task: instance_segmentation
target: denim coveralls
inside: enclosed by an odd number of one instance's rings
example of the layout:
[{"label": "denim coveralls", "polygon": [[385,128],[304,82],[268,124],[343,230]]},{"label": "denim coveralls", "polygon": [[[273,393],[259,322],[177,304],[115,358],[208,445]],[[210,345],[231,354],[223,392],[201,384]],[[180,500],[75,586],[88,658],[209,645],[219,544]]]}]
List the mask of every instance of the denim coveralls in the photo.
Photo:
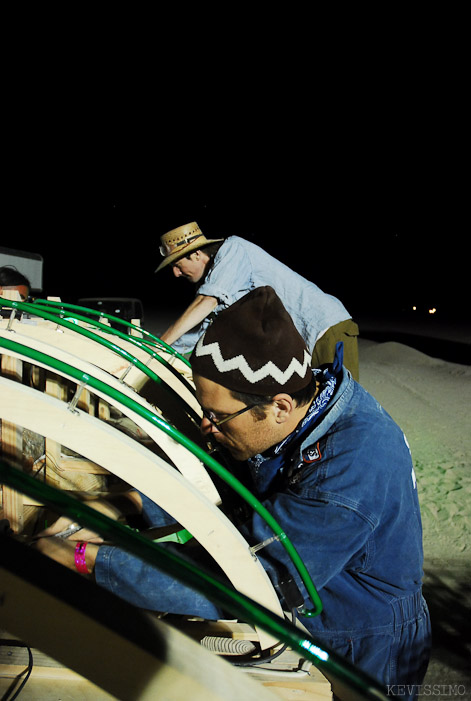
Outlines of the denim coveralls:
[{"label": "denim coveralls", "polygon": [[[216,313],[229,306],[255,288],[268,285],[273,287],[289,314],[311,353],[320,334],[337,324],[352,317],[337,298],[325,293],[318,287],[270,255],[257,245],[237,236],[231,236],[225,240],[215,257],[212,267],[199,287],[196,294],[214,297],[220,302],[213,312]],[[192,349],[210,322],[206,318],[199,326],[185,334],[172,345],[179,353],[186,353]]]},{"label": "denim coveralls", "polygon": [[[385,685],[418,685],[423,681],[430,650],[430,622],[427,607],[421,593],[422,567],[422,532],[416,481],[409,449],[403,433],[379,404],[342,369],[335,393],[322,416],[298,441],[292,441],[270,483],[263,486],[263,493],[257,492],[257,481],[264,476],[263,464],[271,455],[258,456],[250,462],[263,467],[254,476],[254,489],[290,539],[307,568],[323,603],[323,611],[319,616],[302,619],[303,624],[318,640],[345,657]],[[117,548],[102,545],[99,550],[95,568],[96,579],[99,584],[141,607],[180,614],[192,614],[215,620],[222,613],[203,596]],[[280,595],[284,609],[289,607],[277,585],[288,569],[295,580],[308,608],[312,606],[302,583],[283,546],[275,541],[257,553]],[[245,534],[250,544],[260,543],[274,534],[256,513],[248,524]],[[171,518],[143,495],[144,511],[152,526],[171,523]]]}]

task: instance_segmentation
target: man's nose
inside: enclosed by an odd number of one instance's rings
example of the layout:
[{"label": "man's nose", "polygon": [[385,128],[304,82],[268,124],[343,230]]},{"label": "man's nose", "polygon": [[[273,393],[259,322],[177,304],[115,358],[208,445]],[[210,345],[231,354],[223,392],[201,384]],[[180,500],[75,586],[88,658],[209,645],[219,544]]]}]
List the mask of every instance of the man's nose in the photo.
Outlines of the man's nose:
[{"label": "man's nose", "polygon": [[200,429],[202,434],[205,435],[213,433],[218,433],[219,431],[217,427],[208,419],[204,416],[201,421]]},{"label": "man's nose", "polygon": [[181,276],[182,274],[180,270],[177,266],[173,266],[172,268],[174,276],[177,278]]}]

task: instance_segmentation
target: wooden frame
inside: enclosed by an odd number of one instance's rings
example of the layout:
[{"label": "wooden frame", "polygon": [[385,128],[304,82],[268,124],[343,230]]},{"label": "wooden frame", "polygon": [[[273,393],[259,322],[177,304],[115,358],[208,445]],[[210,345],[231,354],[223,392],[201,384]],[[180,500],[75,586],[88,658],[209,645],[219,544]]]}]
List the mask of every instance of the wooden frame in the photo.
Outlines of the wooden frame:
[{"label": "wooden frame", "polygon": [[[57,441],[116,475],[160,505],[178,522],[191,533],[216,561],[237,589],[278,614],[283,615],[277,596],[264,569],[251,552],[248,545],[239,532],[221,511],[198,489],[181,474],[148,449],[102,421],[78,409],[70,411],[67,403],[38,391],[0,377],[0,418]],[[275,641],[260,630],[260,644],[265,648]]]},{"label": "wooden frame", "polygon": [[[67,385],[77,386],[77,381],[65,372],[51,371],[46,362],[34,361],[34,366],[48,373],[44,392],[21,383],[22,363],[33,363],[26,354],[0,348],[3,375],[0,379],[0,418],[2,425],[3,451],[22,456],[21,433],[24,428],[45,438],[47,451],[62,468],[70,468],[70,460],[61,455],[63,445],[77,454],[72,469],[113,475],[145,494],[164,509],[195,537],[223,570],[236,589],[277,614],[283,616],[278,597],[266,572],[237,529],[218,507],[222,499],[204,465],[188,450],[139,414],[106,393],[84,387],[76,406],[71,407]],[[74,367],[134,400],[148,411],[161,414],[152,401],[152,383],[144,373],[110,350],[68,329],[63,329],[51,322],[39,319],[30,324],[16,319],[10,322],[0,320],[0,337],[11,338],[16,342]],[[173,388],[192,410],[201,412],[194,396],[176,376],[144,351],[121,339],[114,339],[118,344],[147,365]],[[23,636],[42,649],[54,648],[56,631],[48,631],[37,639],[37,612],[31,612],[31,620],[24,624],[14,619],[15,615],[9,608],[8,630]],[[292,698],[290,689],[296,688],[310,699],[330,697],[330,685],[319,672],[315,689],[304,681],[269,682],[284,699]],[[148,436],[171,461],[172,466],[145,445],[120,431],[109,422],[109,411],[115,408]],[[245,637],[259,642],[262,650],[267,650],[278,641],[264,631],[232,622],[219,622],[216,626],[222,635]],[[14,518],[17,532],[23,525],[23,497],[4,487],[3,495],[7,513]],[[191,383],[191,376],[186,365],[168,354],[161,354],[171,360],[185,379]],[[184,669],[186,690],[185,694],[195,698],[192,675],[188,669]],[[25,586],[8,576],[5,580],[11,589],[23,590]],[[201,664],[206,666],[205,675],[211,677],[213,670],[206,660],[214,660],[213,652]],[[173,670],[165,682],[165,686],[177,684]],[[48,600],[46,619],[57,605]],[[231,698],[226,687],[221,698]],[[256,695],[260,700],[266,698],[261,691]]]},{"label": "wooden frame", "polygon": [[[73,343],[75,336],[71,331],[67,334],[57,333],[49,322],[47,327],[31,327],[27,324],[13,323],[12,330],[8,331],[0,325],[0,337],[10,338],[9,334],[14,333],[11,337],[16,342],[57,359],[87,373],[126,395],[150,411],[160,413],[127,382],[120,382],[117,376],[123,371],[123,364],[118,363],[113,353],[108,353],[93,355],[95,348],[100,351],[101,347],[85,338],[78,336],[77,345]],[[213,482],[200,460],[174,440],[139,415],[119,404],[120,411],[146,432],[161,448],[181,471],[215,503],[220,503],[220,497]],[[20,363],[29,359],[19,354],[3,352],[3,362]],[[178,389],[178,380],[166,370],[167,378],[173,387]],[[52,395],[65,397],[59,385],[50,390]],[[100,398],[109,404],[119,406],[109,395],[100,395]],[[42,333],[37,334],[23,333],[31,328],[35,328]],[[86,359],[87,356],[99,361],[92,363]],[[195,398],[191,397],[193,405],[197,404]],[[56,343],[49,343],[43,340],[45,338]],[[160,363],[154,361],[158,367],[155,369],[160,369]],[[81,351],[81,355],[77,355],[77,351]],[[71,347],[76,353],[70,352]],[[47,365],[41,365],[47,370]]]}]

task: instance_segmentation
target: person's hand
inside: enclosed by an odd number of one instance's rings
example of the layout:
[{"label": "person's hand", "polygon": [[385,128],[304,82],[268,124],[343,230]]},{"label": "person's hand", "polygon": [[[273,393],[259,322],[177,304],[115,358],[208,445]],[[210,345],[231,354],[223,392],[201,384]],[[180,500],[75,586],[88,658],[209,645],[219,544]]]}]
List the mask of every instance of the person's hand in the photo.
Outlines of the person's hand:
[{"label": "person's hand", "polygon": [[89,529],[83,528],[76,522],[67,517],[61,517],[50,526],[35,535],[35,539],[52,537],[58,540],[85,541],[95,543],[103,543],[103,538]]},{"label": "person's hand", "polygon": [[[104,541],[102,537],[89,529],[83,528],[77,523],[64,516],[59,518],[51,525],[36,535],[34,539],[52,537],[57,540],[84,541],[92,543],[103,543]],[[116,504],[105,500],[91,500],[86,502],[86,505],[93,509],[114,520],[118,520],[121,517],[122,511]],[[131,513],[139,513],[142,503],[139,494],[133,490],[124,495],[121,506],[123,508]]]}]

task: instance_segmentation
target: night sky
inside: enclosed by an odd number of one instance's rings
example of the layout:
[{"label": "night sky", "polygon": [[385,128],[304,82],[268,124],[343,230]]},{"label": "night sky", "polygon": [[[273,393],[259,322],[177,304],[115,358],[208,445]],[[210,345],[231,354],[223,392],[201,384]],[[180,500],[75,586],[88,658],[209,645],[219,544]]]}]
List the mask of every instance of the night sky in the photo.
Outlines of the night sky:
[{"label": "night sky", "polygon": [[[33,251],[44,256],[44,292],[71,301],[86,296],[121,296],[141,298],[145,306],[185,304],[195,292],[185,281],[175,281],[168,270],[156,275],[160,234],[195,219],[209,237],[236,234],[250,239],[342,301],[353,315],[385,316],[406,313],[416,304],[421,311],[436,307],[438,316],[468,325],[469,227],[466,144],[468,140],[465,44],[457,38],[458,18],[446,31],[442,12],[403,16],[392,13],[383,21],[355,12],[358,28],[351,32],[350,19],[303,27],[301,17],[291,16],[294,43],[288,49],[284,14],[276,36],[267,31],[266,18],[231,17],[239,28],[231,39],[224,30],[203,40],[191,23],[165,21],[147,38],[125,26],[116,31],[116,13],[86,30],[87,45],[75,44],[67,34],[33,51],[19,46],[8,71],[8,124],[4,126],[1,246]],[[162,39],[175,37],[174,51]],[[125,42],[137,38],[135,48]]]},{"label": "night sky", "polygon": [[208,238],[236,234],[253,241],[325,290],[341,298],[352,314],[398,314],[415,304],[422,308],[436,307],[441,316],[460,318],[467,306],[463,277],[466,273],[465,224],[460,183],[424,163],[418,169],[373,159],[361,169],[345,162],[323,173],[294,171],[294,163],[283,164],[255,158],[234,168],[230,161],[201,169],[198,161],[183,162],[181,167],[135,170],[133,159],[91,163],[89,168],[75,172],[73,163],[63,164],[58,171],[34,172],[17,189],[12,188],[7,202],[12,240],[2,235],[2,246],[32,251],[44,257],[44,291],[72,302],[78,297],[120,296],[141,298],[146,306],[174,303],[180,305],[191,299],[195,289],[183,280],[174,280],[169,270],[153,274],[159,262],[159,236],[174,227],[196,220]]},{"label": "night sky", "polygon": [[87,91],[88,102],[79,100],[81,92],[55,95],[61,110],[24,115],[25,122],[8,138],[1,246],[33,251],[44,256],[44,292],[74,302],[78,297],[113,296],[137,297],[148,307],[183,305],[191,300],[195,289],[183,280],[175,281],[168,270],[157,274],[159,237],[171,228],[196,220],[208,238],[235,234],[250,239],[331,294],[339,297],[353,315],[381,316],[403,314],[416,305],[421,311],[437,308],[437,317],[469,325],[467,282],[469,271],[466,242],[469,237],[468,197],[462,166],[463,111],[458,92],[452,94],[448,75],[437,85],[437,74],[413,76],[408,85],[364,81],[362,93],[357,75],[343,70],[343,91],[322,92],[312,111],[296,89],[284,83],[284,110],[280,112],[263,91],[244,93],[244,99],[228,90],[224,100],[216,92],[212,104],[184,99],[178,109],[159,91],[153,108],[148,91],[133,101],[115,75],[114,94]]}]

